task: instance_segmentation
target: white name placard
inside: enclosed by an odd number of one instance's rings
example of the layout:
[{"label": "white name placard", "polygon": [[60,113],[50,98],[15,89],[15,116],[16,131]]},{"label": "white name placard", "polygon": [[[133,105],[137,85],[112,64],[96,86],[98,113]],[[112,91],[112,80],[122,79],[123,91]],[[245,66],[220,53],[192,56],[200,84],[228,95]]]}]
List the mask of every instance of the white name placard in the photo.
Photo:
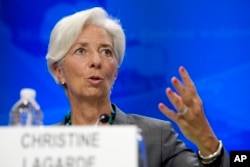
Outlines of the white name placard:
[{"label": "white name placard", "polygon": [[0,161],[1,167],[138,167],[138,147],[136,135],[138,129],[134,126],[105,126],[95,127],[91,126],[77,127],[76,126],[66,127],[55,126],[53,127],[0,127],[0,134],[1,138],[0,143]]}]

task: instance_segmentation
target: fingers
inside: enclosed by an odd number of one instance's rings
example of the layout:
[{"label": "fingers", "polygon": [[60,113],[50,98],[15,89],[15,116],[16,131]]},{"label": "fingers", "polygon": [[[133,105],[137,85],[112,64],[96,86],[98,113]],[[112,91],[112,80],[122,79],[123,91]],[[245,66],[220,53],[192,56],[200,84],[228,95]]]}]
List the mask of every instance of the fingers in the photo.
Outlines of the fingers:
[{"label": "fingers", "polygon": [[177,111],[173,111],[162,103],[159,103],[158,107],[162,112],[164,114],[170,119],[175,122],[176,122],[183,134],[189,139],[195,143],[200,143],[200,137],[205,133],[207,128],[210,134],[210,129],[209,125],[206,120],[204,113],[202,102],[196,90],[194,83],[190,77],[188,73],[184,67],[180,67],[179,70],[181,81],[175,77],[172,78],[171,81],[176,91],[176,92],[169,88],[166,89],[166,95],[173,106]]},{"label": "fingers", "polygon": [[[171,80],[172,83],[174,87],[179,94],[182,98],[182,99],[185,104],[192,105],[192,98],[189,97],[191,97],[190,92],[189,92],[187,87],[184,86],[186,85],[184,85],[175,77],[174,76]],[[176,100],[172,98],[176,98],[174,96],[170,97],[172,96],[168,96],[168,97],[171,102],[175,102]],[[177,108],[178,110],[178,107]]]},{"label": "fingers", "polygon": [[187,71],[182,65],[179,69],[179,72],[183,82],[184,82],[184,84],[192,96],[193,95],[197,95],[196,89],[193,81]]},{"label": "fingers", "polygon": [[162,103],[159,103],[158,107],[160,111],[161,111],[169,118],[175,122],[177,121],[177,114],[173,111],[167,107],[167,106]]},{"label": "fingers", "polygon": [[[161,110],[160,106],[163,107],[164,111],[164,112],[166,115],[171,117],[171,119],[175,119],[176,121],[176,117],[181,117],[189,115],[187,112],[188,109],[193,107],[195,105],[196,101],[199,101],[199,97],[196,91],[195,86],[187,71],[186,71],[184,67],[180,66],[179,71],[182,81],[179,80],[175,77],[172,78],[171,81],[173,85],[177,92],[176,94],[171,88],[167,88],[166,91],[166,95],[171,103],[177,111],[177,113],[171,110],[165,106],[160,105],[159,107]],[[174,116],[172,115],[175,114]]]},{"label": "fingers", "polygon": [[182,110],[183,112],[184,106],[183,102],[180,96],[174,92],[169,88],[166,89],[166,94],[171,103],[171,105],[172,103],[175,109],[176,107],[177,111],[181,112]]},{"label": "fingers", "polygon": [[179,68],[179,72],[182,79],[184,83],[187,87],[194,88],[194,85],[192,80],[185,68],[182,66]]},{"label": "fingers", "polygon": [[185,69],[185,68],[181,66],[179,69],[179,72],[182,79],[183,83],[175,77],[172,78],[171,81],[176,90],[180,95],[181,96],[183,101],[186,105],[191,106],[193,102],[193,97],[197,97],[197,93],[193,82],[188,73]]},{"label": "fingers", "polygon": [[170,89],[171,88],[167,88],[166,90],[166,94],[168,98],[173,105],[175,109],[177,109],[178,112],[177,113],[174,111],[170,109],[165,105],[163,103],[159,103],[158,107],[161,111],[164,114],[169,118],[175,122],[179,122],[181,120],[186,116],[188,108],[186,107],[182,101],[181,97]]}]

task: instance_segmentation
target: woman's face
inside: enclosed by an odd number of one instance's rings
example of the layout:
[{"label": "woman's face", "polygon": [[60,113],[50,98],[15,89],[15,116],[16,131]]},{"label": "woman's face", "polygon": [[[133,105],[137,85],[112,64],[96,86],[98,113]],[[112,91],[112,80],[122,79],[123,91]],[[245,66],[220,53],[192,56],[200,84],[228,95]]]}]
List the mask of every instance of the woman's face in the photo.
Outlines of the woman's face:
[{"label": "woman's face", "polygon": [[112,39],[110,34],[104,29],[98,26],[92,25],[86,25],[83,29],[81,33],[71,47],[60,65],[55,65],[55,74],[59,82],[66,84],[67,88],[67,93],[69,97],[73,96],[78,98],[95,97],[102,97],[106,98],[109,97],[112,86],[117,76],[118,71],[118,67],[116,57],[114,51]]}]

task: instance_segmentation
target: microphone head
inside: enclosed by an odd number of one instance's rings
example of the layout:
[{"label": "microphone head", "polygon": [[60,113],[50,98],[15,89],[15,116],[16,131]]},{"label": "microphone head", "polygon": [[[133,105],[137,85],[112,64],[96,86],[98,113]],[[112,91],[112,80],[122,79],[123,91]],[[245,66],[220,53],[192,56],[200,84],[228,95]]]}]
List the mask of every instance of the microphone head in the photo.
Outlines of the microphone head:
[{"label": "microphone head", "polygon": [[103,123],[107,123],[108,122],[110,117],[109,116],[108,114],[101,114],[99,118],[99,121]]}]

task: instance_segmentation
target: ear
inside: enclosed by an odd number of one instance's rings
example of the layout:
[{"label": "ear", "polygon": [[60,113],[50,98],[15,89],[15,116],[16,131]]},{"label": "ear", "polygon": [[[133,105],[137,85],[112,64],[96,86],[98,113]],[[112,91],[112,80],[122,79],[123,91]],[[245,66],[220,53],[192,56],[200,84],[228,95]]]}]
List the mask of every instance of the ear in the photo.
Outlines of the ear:
[{"label": "ear", "polygon": [[62,65],[59,63],[57,62],[53,64],[53,69],[52,67],[53,73],[58,83],[63,84],[65,83],[65,81],[62,69]]},{"label": "ear", "polygon": [[116,70],[114,74],[114,80],[116,80],[118,75],[118,69],[120,68],[116,68]]}]

